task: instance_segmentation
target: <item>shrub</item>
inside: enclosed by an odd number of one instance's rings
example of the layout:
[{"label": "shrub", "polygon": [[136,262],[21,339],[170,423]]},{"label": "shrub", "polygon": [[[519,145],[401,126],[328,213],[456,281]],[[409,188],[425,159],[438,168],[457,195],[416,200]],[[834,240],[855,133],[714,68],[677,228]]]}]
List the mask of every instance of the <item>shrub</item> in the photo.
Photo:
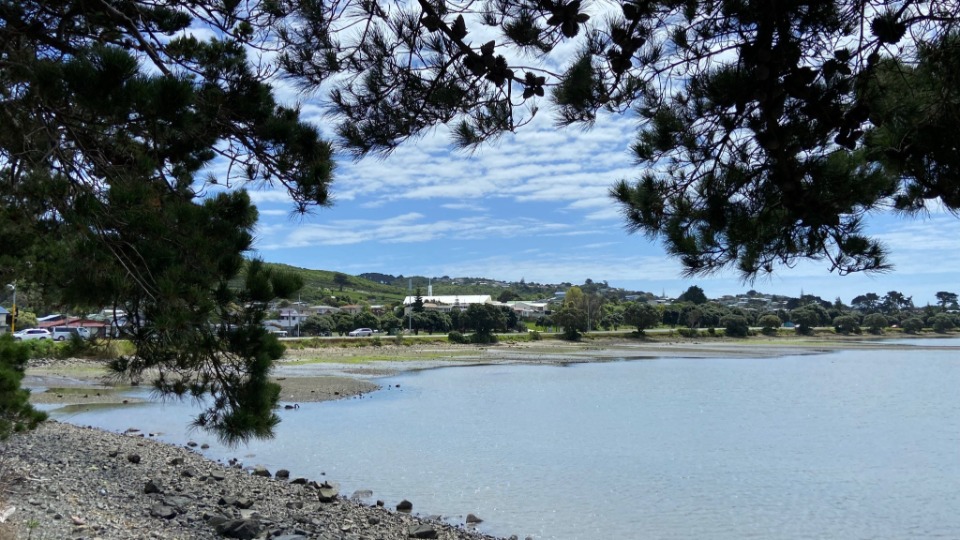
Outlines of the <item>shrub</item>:
[{"label": "shrub", "polygon": [[768,314],[761,317],[757,323],[762,327],[761,332],[765,335],[776,335],[778,329],[782,324],[780,318],[772,314]]},{"label": "shrub", "polygon": [[869,332],[873,334],[883,334],[883,329],[889,325],[887,318],[883,315],[879,313],[875,313],[865,316],[862,324],[867,327]]},{"label": "shrub", "polygon": [[689,338],[693,337],[697,337],[699,333],[696,329],[688,328],[678,328],[677,331],[680,336]]},{"label": "shrub", "polygon": [[730,337],[747,337],[749,330],[749,323],[745,317],[738,315],[729,315],[721,318],[721,323],[724,327],[726,335]]},{"label": "shrub", "polygon": [[466,342],[466,340],[462,333],[458,331],[452,331],[448,334],[447,338],[450,343],[454,343],[461,344]]},{"label": "shrub", "polygon": [[542,337],[539,331],[529,331],[528,334],[529,340],[534,341],[538,341],[542,340]]},{"label": "shrub", "polygon": [[913,317],[907,319],[903,321],[902,326],[905,332],[909,334],[915,334],[920,332],[923,328],[923,321],[919,318]]},{"label": "shrub", "polygon": [[471,335],[468,342],[475,344],[490,344],[497,343],[497,336],[492,333],[479,333],[479,332]]},{"label": "shrub", "polygon": [[30,347],[27,343],[17,343],[8,335],[0,336],[0,440],[7,438],[12,433],[32,429],[48,417],[45,413],[33,409],[29,402],[29,391],[20,387],[28,359]]},{"label": "shrub", "polygon": [[375,336],[371,341],[372,345],[375,347],[380,347],[382,346],[382,342],[380,336]]},{"label": "shrub", "polygon": [[848,315],[845,315],[834,318],[833,323],[836,332],[845,335],[852,333],[858,334],[862,333],[860,327],[855,317]]},{"label": "shrub", "polygon": [[946,333],[954,328],[955,324],[950,316],[944,313],[940,313],[932,317],[929,322],[932,329],[938,333]]}]

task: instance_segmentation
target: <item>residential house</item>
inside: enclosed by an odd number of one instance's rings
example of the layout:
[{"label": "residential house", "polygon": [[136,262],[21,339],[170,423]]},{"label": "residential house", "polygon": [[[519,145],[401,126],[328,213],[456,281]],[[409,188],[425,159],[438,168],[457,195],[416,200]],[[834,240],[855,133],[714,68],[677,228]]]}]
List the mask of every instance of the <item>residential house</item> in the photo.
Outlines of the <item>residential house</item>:
[{"label": "residential house", "polygon": [[286,308],[279,310],[279,315],[277,321],[282,329],[287,330],[293,329],[304,323],[308,317],[313,314],[308,311],[300,311],[296,309]]},{"label": "residential house", "polygon": [[352,305],[345,305],[340,307],[340,311],[353,315],[357,315],[363,311],[363,305],[350,304]]},{"label": "residential house", "polygon": [[549,310],[549,303],[545,302],[513,301],[509,301],[504,304],[506,305],[515,311],[520,318],[537,318],[546,314]]}]

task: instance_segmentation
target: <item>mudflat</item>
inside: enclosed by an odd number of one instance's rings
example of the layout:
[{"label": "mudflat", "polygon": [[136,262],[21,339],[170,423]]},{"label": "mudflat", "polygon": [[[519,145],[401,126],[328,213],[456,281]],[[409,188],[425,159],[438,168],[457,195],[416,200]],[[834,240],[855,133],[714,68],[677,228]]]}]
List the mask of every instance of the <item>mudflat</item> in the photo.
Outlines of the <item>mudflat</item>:
[{"label": "mudflat", "polygon": [[[742,339],[709,337],[683,338],[654,336],[639,338],[608,337],[590,338],[577,342],[548,339],[533,341],[507,341],[497,344],[479,346],[410,340],[398,345],[392,338],[379,341],[340,340],[288,341],[287,353],[275,366],[273,377],[281,386],[281,402],[286,404],[341,399],[365,394],[378,389],[377,379],[407,371],[469,365],[498,364],[556,364],[672,357],[695,358],[740,357],[775,357],[791,354],[814,354],[841,349],[911,348],[915,350],[917,346],[891,342],[888,338],[933,337],[929,335],[913,336],[898,333],[885,336],[840,336],[836,335],[773,337],[760,336]],[[129,387],[110,378],[103,362],[79,359],[30,361],[24,386],[32,389],[31,402],[50,404],[96,404],[132,402],[124,393]]]}]

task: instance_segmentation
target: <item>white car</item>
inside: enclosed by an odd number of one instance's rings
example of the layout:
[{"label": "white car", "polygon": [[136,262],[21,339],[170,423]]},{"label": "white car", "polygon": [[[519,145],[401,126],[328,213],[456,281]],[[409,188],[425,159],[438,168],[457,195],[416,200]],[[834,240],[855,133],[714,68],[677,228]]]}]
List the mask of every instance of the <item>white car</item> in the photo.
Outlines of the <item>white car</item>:
[{"label": "white car", "polygon": [[38,340],[51,339],[51,334],[48,330],[39,328],[32,328],[18,331],[13,334],[14,340],[19,341]]},{"label": "white car", "polygon": [[348,333],[349,337],[353,337],[372,336],[374,332],[369,328],[358,328]]}]

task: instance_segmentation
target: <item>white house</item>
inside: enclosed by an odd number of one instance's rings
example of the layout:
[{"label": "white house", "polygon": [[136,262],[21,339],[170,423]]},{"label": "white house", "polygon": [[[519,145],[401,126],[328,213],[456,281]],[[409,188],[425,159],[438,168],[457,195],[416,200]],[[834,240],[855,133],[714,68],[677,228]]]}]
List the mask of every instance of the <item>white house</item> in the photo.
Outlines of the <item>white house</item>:
[{"label": "white house", "polygon": [[[492,297],[489,295],[435,295],[433,296],[421,296],[425,310],[449,312],[455,309],[466,310],[471,304],[483,304],[492,303]],[[414,303],[416,302],[416,296],[406,296],[403,302],[405,314],[410,312]]]},{"label": "white house", "polygon": [[312,313],[308,311],[301,311],[294,309],[280,309],[278,319],[276,320],[283,329],[288,330],[295,328],[299,325],[303,324]]},{"label": "white house", "polygon": [[544,315],[549,308],[549,304],[546,302],[509,301],[508,301],[505,304],[515,311],[520,318],[525,318],[538,317]]}]

